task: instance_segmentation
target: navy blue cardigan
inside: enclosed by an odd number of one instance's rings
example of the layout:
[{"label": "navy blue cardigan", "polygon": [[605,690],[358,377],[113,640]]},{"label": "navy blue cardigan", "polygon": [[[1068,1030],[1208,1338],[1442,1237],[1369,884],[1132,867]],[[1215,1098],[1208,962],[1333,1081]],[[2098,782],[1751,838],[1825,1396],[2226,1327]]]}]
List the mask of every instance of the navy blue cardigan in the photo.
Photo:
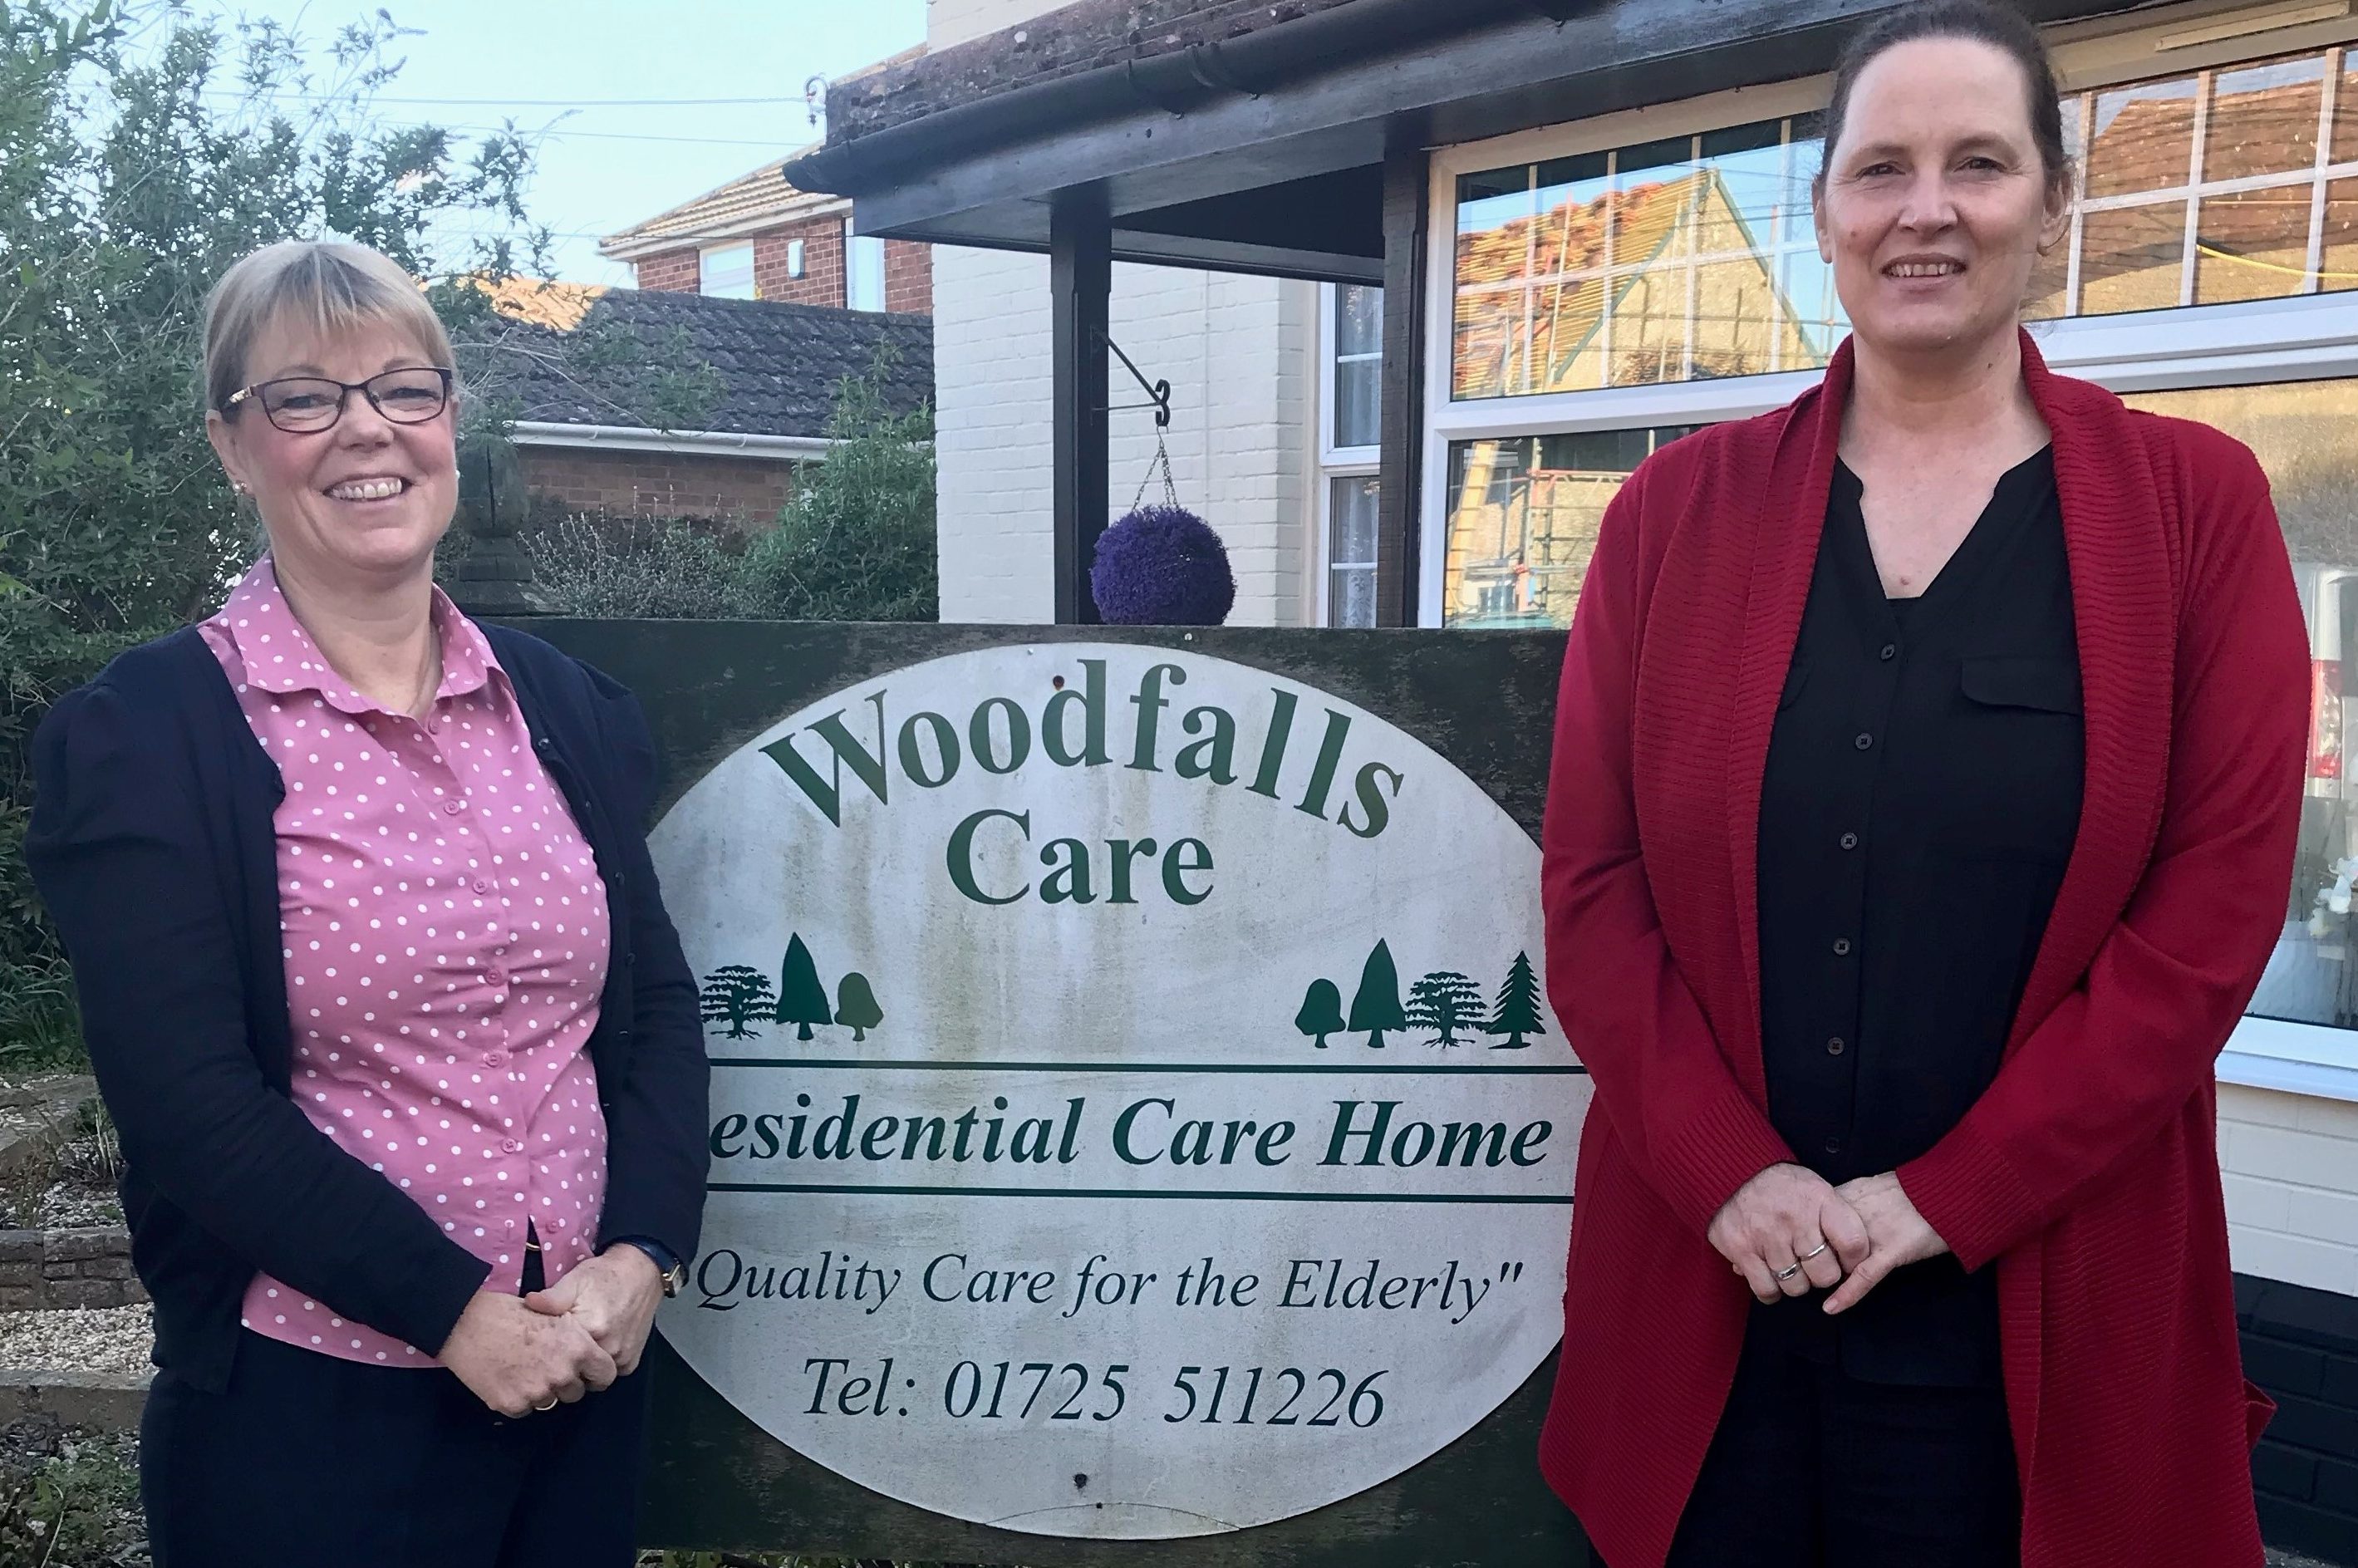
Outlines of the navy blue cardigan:
[{"label": "navy blue cardigan", "polygon": [[[52,708],[35,739],[36,802],[25,853],[74,965],[90,1054],[126,1156],[122,1193],[136,1270],[155,1301],[156,1362],[202,1389],[224,1385],[238,1342],[241,1297],[256,1271],[266,1271],[350,1318],[436,1352],[489,1270],[379,1173],[319,1133],[290,1098],[291,1027],[284,978],[274,815],[284,787],[212,653],[190,628],[127,652]],[[607,886],[613,956],[589,1046],[610,1134],[601,1235],[653,1237],[685,1260],[696,1254],[704,1196],[708,1072],[694,982],[661,898],[643,836],[657,774],[653,742],[636,702],[621,686],[535,637],[486,625],[544,762],[571,806]]]}]

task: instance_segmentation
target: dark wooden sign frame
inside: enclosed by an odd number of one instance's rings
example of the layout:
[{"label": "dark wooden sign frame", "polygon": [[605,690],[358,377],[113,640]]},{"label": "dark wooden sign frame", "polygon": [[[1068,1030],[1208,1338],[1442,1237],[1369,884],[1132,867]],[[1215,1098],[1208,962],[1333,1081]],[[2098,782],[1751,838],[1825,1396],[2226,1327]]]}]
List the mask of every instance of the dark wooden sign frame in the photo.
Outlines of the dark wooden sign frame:
[{"label": "dark wooden sign frame", "polygon": [[[841,1553],[856,1557],[1083,1568],[1586,1568],[1591,1556],[1576,1523],[1539,1478],[1534,1454],[1555,1357],[1475,1429],[1401,1476],[1307,1514],[1228,1534],[1154,1541],[1051,1538],[968,1523],[882,1497],[811,1462],[760,1430],[656,1337],[647,1358],[654,1379],[644,1541],[667,1546]],[[637,693],[654,727],[665,772],[658,812],[763,729],[833,690],[945,654],[1008,644],[1102,641],[1171,647],[1245,664],[1332,692],[1416,736],[1476,782],[1536,839],[1541,816],[1562,633],[1114,628],[534,620],[529,629],[603,669]]]}]

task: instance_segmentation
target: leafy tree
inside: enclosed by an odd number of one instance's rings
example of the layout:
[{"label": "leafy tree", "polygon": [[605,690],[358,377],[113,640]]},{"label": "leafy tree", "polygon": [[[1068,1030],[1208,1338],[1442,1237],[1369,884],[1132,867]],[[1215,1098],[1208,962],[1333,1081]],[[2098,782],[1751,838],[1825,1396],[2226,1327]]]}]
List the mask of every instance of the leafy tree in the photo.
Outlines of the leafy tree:
[{"label": "leafy tree", "polygon": [[[401,30],[381,11],[340,31],[321,49],[273,21],[226,23],[166,0],[6,0],[0,4],[0,1036],[70,1038],[63,959],[26,874],[19,848],[31,801],[28,741],[47,706],[124,649],[208,614],[252,551],[253,524],[241,514],[205,441],[196,375],[204,295],[233,261],[265,243],[336,233],[373,244],[426,279],[475,377],[521,330],[495,309],[485,281],[544,266],[546,235],[529,230],[523,203],[534,147],[511,128],[464,145],[444,129],[380,120],[372,98],[396,80]],[[472,432],[498,424],[496,397],[461,402]]]},{"label": "leafy tree", "polygon": [[864,1042],[867,1030],[881,1025],[884,1016],[866,976],[851,971],[838,982],[835,1022],[853,1028],[855,1044]]},{"label": "leafy tree", "polygon": [[1305,1035],[1314,1037],[1316,1049],[1327,1048],[1327,1035],[1347,1027],[1341,1009],[1339,989],[1331,981],[1320,978],[1310,984],[1295,1021],[1296,1028]]},{"label": "leafy tree", "polygon": [[834,1023],[827,993],[819,979],[812,955],[797,933],[792,936],[784,959],[774,1013],[775,1022],[798,1024],[797,1041],[807,1042],[813,1040],[813,1026]]},{"label": "leafy tree", "polygon": [[1405,1029],[1409,1023],[1400,998],[1397,970],[1386,941],[1379,940],[1366,962],[1360,982],[1351,1004],[1347,1029],[1369,1032],[1368,1047],[1379,1049],[1384,1045],[1383,1033],[1388,1029]]},{"label": "leafy tree", "polygon": [[755,1020],[770,1018],[774,1010],[774,1000],[767,976],[746,966],[731,965],[716,970],[706,979],[701,998],[701,1019],[708,1022],[725,1022],[730,1024],[726,1038],[740,1039],[752,1037],[758,1033],[748,1026]]},{"label": "leafy tree", "polygon": [[777,529],[756,536],[745,551],[739,591],[741,615],[811,620],[935,621],[938,616],[934,432],[930,408],[895,416],[887,402],[886,385],[893,354],[882,347],[865,374],[840,381],[825,434],[835,441],[824,460],[802,469],[795,496],[781,513]]},{"label": "leafy tree", "polygon": [[1485,1033],[1508,1036],[1492,1049],[1527,1049],[1526,1034],[1546,1034],[1541,1016],[1541,988],[1526,953],[1519,951],[1495,1000],[1491,1018],[1482,1025]]},{"label": "leafy tree", "polygon": [[1412,987],[1407,1013],[1410,1026],[1435,1029],[1438,1037],[1433,1044],[1451,1048],[1459,1044],[1455,1033],[1460,1023],[1480,1020],[1481,999],[1478,988],[1470,978],[1454,971],[1438,971],[1425,975]]}]

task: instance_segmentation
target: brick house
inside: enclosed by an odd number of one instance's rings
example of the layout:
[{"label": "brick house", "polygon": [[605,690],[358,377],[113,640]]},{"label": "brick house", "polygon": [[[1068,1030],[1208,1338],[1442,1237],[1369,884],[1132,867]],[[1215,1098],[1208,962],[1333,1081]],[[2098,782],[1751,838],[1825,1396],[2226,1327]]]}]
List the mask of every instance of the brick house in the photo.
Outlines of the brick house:
[{"label": "brick house", "polygon": [[886,404],[903,415],[931,401],[932,328],[928,317],[721,297],[690,292],[515,283],[498,291],[493,308],[514,325],[492,347],[461,350],[461,368],[471,385],[510,415],[504,451],[473,450],[462,459],[462,489],[475,546],[465,570],[469,608],[495,613],[529,608],[519,530],[554,510],[629,517],[704,519],[755,527],[771,523],[790,497],[801,465],[825,460],[831,441],[825,432],[839,383],[886,358]]},{"label": "brick house", "polygon": [[851,204],[842,198],[795,190],[783,178],[781,157],[681,205],[600,240],[600,254],[633,265],[639,289],[922,315],[932,312],[931,246],[902,240],[869,238],[853,233]]},{"label": "brick house", "polygon": [[[1152,451],[1152,430],[1107,341],[1172,387],[1178,492],[1223,533],[1240,579],[1235,622],[1448,628],[1566,622],[1605,503],[1646,454],[1686,430],[1779,407],[1814,383],[1848,327],[1812,233],[1810,195],[1834,50],[1868,6],[1841,0],[933,0],[925,51],[832,85],[825,146],[785,166],[795,185],[849,196],[862,232],[934,243],[943,617],[949,620],[1086,621],[1088,553]],[[2022,0],[2052,45],[2083,190],[2067,238],[2035,276],[2030,309],[2047,360],[2147,409],[2207,421],[2252,447],[2268,473],[2310,625],[2312,742],[2296,882],[2268,975],[2217,1065],[2219,1141],[2247,1371],[2281,1406],[2254,1460],[2263,1525],[2272,1543],[2354,1565],[2358,1561],[2358,13],[2275,0]],[[1682,189],[1698,201],[1676,225],[1657,222]]]}]

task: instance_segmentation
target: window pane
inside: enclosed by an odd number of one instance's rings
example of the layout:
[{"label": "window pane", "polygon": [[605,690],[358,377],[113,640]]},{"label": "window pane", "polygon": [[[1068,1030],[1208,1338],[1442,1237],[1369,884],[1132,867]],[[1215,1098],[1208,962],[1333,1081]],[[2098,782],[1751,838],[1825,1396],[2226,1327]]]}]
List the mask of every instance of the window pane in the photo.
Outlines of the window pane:
[{"label": "window pane", "polygon": [[2358,288],[2358,179],[2333,180],[2327,184],[2323,215],[2320,287],[2323,292]]},{"label": "window pane", "polygon": [[700,260],[699,292],[710,297],[750,299],[755,297],[753,245],[748,243],[710,249],[703,252]]},{"label": "window pane", "polygon": [[1807,234],[1807,182],[1815,162],[1815,144],[1790,130],[1798,122],[1769,121],[1620,148],[1614,155],[1590,154],[1529,166],[1520,182],[1505,168],[1459,179],[1452,395],[1463,398],[1582,390],[1822,364],[1831,345],[1789,306],[1774,258],[1786,236]]},{"label": "window pane", "polygon": [[885,309],[885,252],[882,239],[868,236],[849,237],[847,249],[847,306],[852,309],[880,311]]},{"label": "window pane", "polygon": [[1659,446],[1690,431],[1684,427],[1455,442],[1449,451],[1448,537],[1444,571],[1444,625],[1460,627],[1569,624],[1606,506],[1640,460]]},{"label": "window pane", "polygon": [[1758,256],[1697,266],[1694,278],[1690,376],[1698,380],[1754,374],[1815,362],[1798,327],[1779,311],[1770,275]]},{"label": "window pane", "polygon": [[1367,285],[1339,285],[1334,291],[1336,313],[1335,350],[1338,355],[1374,354],[1381,351],[1383,291],[1380,287]]},{"label": "window pane", "polygon": [[1379,358],[1338,362],[1335,368],[1336,406],[1333,441],[1336,447],[1373,447],[1380,440],[1379,405],[1382,363]]},{"label": "window pane", "polygon": [[2307,245],[2313,184],[2306,179],[2299,184],[2201,199],[2199,209],[2195,303],[2208,303],[2286,297],[2302,292],[2307,272]]},{"label": "window pane", "polygon": [[2198,78],[2190,76],[2104,91],[2096,93],[2093,140],[2087,159],[2086,193],[2095,199],[2184,186],[2190,178]]},{"label": "window pane", "polygon": [[1341,476],[1329,481],[1328,599],[1326,622],[1330,626],[1371,626],[1375,624],[1375,581],[1378,547],[1379,480],[1374,476]]},{"label": "window pane", "polygon": [[1372,567],[1349,568],[1336,568],[1330,571],[1328,625],[1336,627],[1369,628],[1376,625],[1376,569]]},{"label": "window pane", "polygon": [[2130,395],[2132,406],[2197,419],[2225,430],[2253,448],[2268,475],[2304,606],[2309,633],[2311,732],[2305,773],[2301,827],[2291,894],[2280,939],[2249,1010],[2258,1015],[2345,1027],[2358,1026],[2358,950],[2353,949],[2351,912],[2358,857],[2352,819],[2352,713],[2345,694],[2358,698],[2358,682],[2344,668],[2358,653],[2358,454],[2346,437],[2358,415],[2358,381],[2336,381]]},{"label": "window pane", "polygon": [[2183,201],[2175,201],[2087,214],[2083,221],[2081,314],[2094,314],[2171,308],[2180,303],[2185,210]]},{"label": "window pane", "polygon": [[2027,319],[2057,319],[2066,314],[2068,304],[2069,265],[2070,247],[2068,236],[2040,257],[2035,265],[2026,297],[2023,313]]},{"label": "window pane", "polygon": [[1814,363],[1827,360],[1848,330],[1847,318],[1835,289],[1832,268],[1812,245],[1789,251],[1779,261],[1779,277],[1784,310],[1788,313]]},{"label": "window pane", "polygon": [[1527,332],[1522,323],[1531,306],[1523,288],[1501,287],[1519,283],[1529,276],[1535,236],[1532,169],[1526,166],[1459,178],[1455,268],[1456,296],[1452,395],[1476,398],[1530,390],[1521,353]]},{"label": "window pane", "polygon": [[2215,80],[2212,103],[2204,135],[2203,178],[2207,181],[2229,180],[2264,174],[2309,169],[2314,164],[2325,60],[2320,54],[2220,71]]},{"label": "window pane", "polygon": [[2331,161],[2337,164],[2358,161],[2358,49],[2345,52],[2341,78],[2336,89]]},{"label": "window pane", "polygon": [[1379,287],[1348,285],[1334,288],[1335,397],[1330,440],[1335,447],[1375,446],[1379,442],[1382,290]]}]

